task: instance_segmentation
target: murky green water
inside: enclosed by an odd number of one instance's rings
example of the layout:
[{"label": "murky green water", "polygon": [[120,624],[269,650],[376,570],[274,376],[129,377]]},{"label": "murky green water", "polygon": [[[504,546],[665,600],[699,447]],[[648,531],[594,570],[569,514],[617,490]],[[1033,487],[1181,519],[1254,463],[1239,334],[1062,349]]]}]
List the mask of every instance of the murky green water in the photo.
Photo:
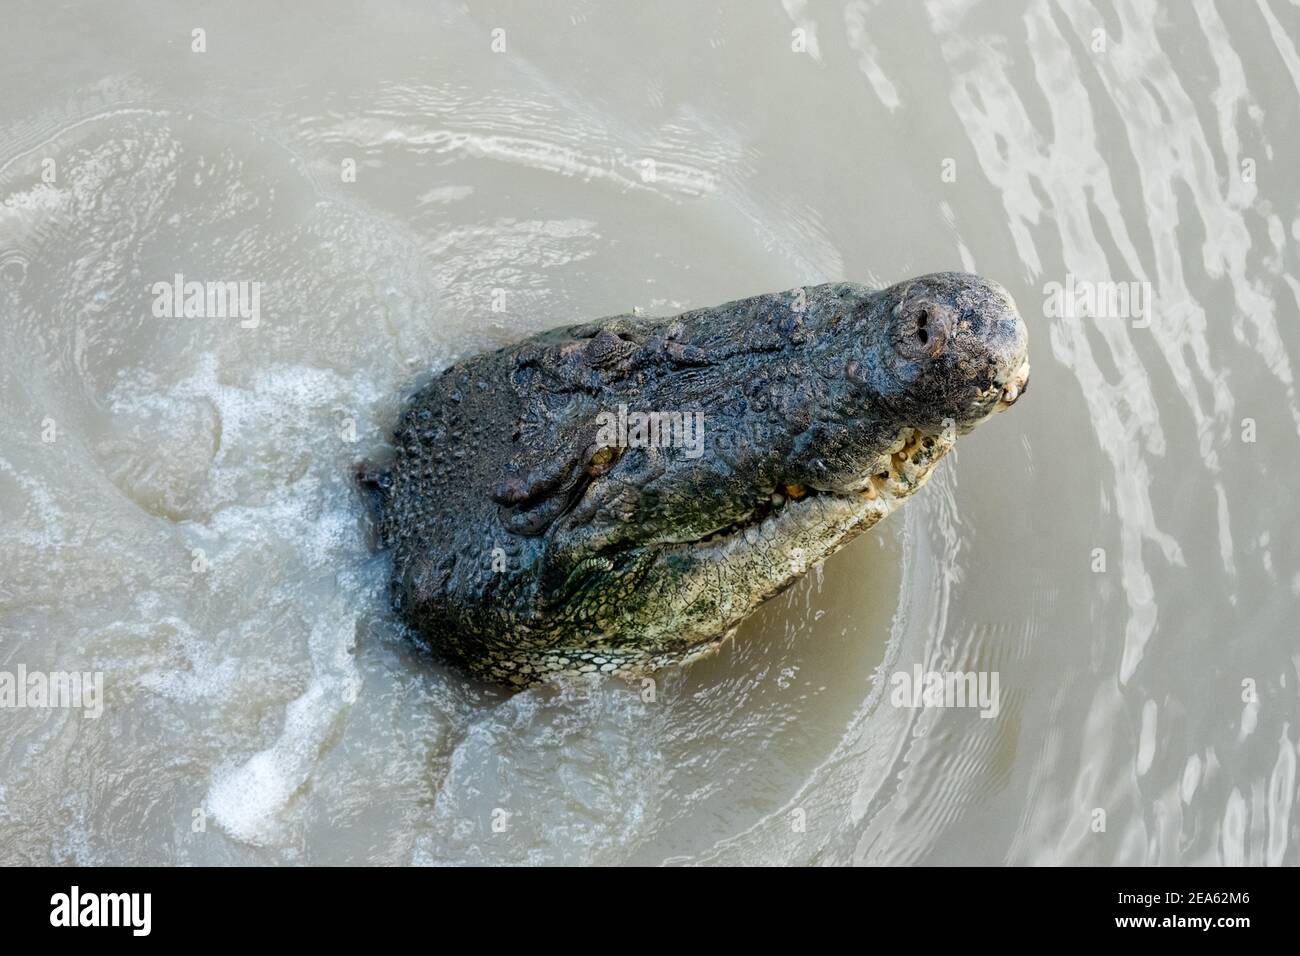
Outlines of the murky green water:
[{"label": "murky green water", "polygon": [[[1300,567],[1300,418],[1292,362],[1300,352],[1299,11],[1287,3],[785,3],[314,4],[294,13],[259,4],[9,4],[0,53],[0,670],[101,672],[103,716],[56,708],[0,708],[0,862],[341,862],[1296,863]],[[656,314],[834,278],[880,282],[952,267],[982,272],[1010,288],[1030,326],[1034,385],[1024,402],[965,440],[919,499],[758,614],[718,656],[662,677],[654,702],[619,681],[573,683],[507,697],[469,685],[408,649],[385,610],[385,559],[370,554],[350,467],[380,446],[408,389],[452,358],[550,326],[640,307]],[[917,667],[998,674],[999,712],[893,706],[890,677]],[[153,286],[185,278],[260,284],[258,317],[157,317]],[[1093,290],[1099,282],[1138,283],[1121,314],[1061,314],[1051,288]]]}]

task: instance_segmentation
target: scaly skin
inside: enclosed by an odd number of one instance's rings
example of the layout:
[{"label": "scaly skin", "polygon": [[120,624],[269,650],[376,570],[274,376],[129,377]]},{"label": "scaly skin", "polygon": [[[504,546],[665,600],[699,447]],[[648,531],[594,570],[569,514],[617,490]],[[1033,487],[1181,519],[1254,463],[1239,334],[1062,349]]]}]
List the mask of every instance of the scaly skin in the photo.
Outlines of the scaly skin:
[{"label": "scaly skin", "polygon": [[[412,398],[395,431],[395,458],[388,469],[363,468],[362,483],[378,493],[382,542],[393,549],[392,603],[401,618],[447,660],[492,683],[523,687],[562,673],[595,672],[638,675],[706,654],[751,611],[890,512],[922,485],[958,436],[1019,398],[1028,378],[1026,329],[1007,293],[997,284],[970,274],[938,272],[878,291],[848,282],[764,295],[658,320],[626,315],[550,331],[450,367]],[[631,412],[703,412],[702,446],[647,447],[601,428],[622,404]]]}]

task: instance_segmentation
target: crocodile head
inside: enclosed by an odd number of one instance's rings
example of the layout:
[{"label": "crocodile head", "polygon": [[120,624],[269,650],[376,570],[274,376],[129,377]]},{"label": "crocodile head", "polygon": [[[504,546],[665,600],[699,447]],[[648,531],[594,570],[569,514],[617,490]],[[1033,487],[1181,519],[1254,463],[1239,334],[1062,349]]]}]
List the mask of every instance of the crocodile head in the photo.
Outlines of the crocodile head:
[{"label": "crocodile head", "polygon": [[[707,651],[753,609],[891,511],[921,486],[957,437],[1018,400],[1028,381],[1027,330],[1006,290],[972,274],[938,272],[881,290],[840,282],[748,299],[663,320],[620,317],[563,329],[452,368],[435,390],[413,404],[398,434],[399,455],[388,492],[387,537],[398,544],[395,571],[396,605],[417,629],[438,634],[449,655],[484,677],[521,685],[562,671],[642,672]],[[463,558],[490,549],[509,558],[495,569]],[[474,481],[443,465],[453,457],[473,461]],[[496,416],[497,430],[486,432],[467,423]]]},{"label": "crocodile head", "polygon": [[[755,333],[745,316],[715,316],[712,328],[681,336],[699,350],[692,362],[649,390],[650,405],[620,402],[619,423],[637,412],[658,416],[660,439],[653,445],[621,430],[595,436],[585,450],[588,482],[548,530],[542,579],[547,598],[566,607],[591,606],[594,628],[624,631],[633,620],[644,644],[682,650],[699,646],[697,635],[732,624],[879,519],[923,484],[955,439],[1023,395],[1028,378],[1026,329],[1010,297],[1000,286],[974,275],[943,273],[918,278],[878,292],[842,285],[815,288],[768,317],[783,333],[780,348],[725,352]],[[716,358],[708,353],[711,339],[725,342]]]}]

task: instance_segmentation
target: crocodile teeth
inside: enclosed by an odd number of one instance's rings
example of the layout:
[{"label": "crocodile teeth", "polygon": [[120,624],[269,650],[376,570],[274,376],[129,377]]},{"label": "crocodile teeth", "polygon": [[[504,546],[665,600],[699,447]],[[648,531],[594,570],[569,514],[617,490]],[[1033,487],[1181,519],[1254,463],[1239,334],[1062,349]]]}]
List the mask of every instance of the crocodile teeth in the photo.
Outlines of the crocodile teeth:
[{"label": "crocodile teeth", "polygon": [[901,429],[897,438],[885,451],[886,454],[893,455],[898,453],[904,448],[913,432],[909,426]]},{"label": "crocodile teeth", "polygon": [[1004,410],[1016,402],[1027,386],[1030,368],[1028,360],[1025,360],[1012,376],[1010,381],[1003,387],[1000,399],[995,407],[998,412]]}]

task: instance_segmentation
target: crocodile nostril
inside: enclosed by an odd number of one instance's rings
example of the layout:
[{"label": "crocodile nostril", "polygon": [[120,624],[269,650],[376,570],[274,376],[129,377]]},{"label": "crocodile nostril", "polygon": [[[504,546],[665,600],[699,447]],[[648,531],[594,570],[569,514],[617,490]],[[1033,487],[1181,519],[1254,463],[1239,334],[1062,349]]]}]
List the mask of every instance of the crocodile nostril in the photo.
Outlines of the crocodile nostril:
[{"label": "crocodile nostril", "polygon": [[922,345],[928,344],[929,335],[925,328],[919,328],[917,333],[918,339]]}]

